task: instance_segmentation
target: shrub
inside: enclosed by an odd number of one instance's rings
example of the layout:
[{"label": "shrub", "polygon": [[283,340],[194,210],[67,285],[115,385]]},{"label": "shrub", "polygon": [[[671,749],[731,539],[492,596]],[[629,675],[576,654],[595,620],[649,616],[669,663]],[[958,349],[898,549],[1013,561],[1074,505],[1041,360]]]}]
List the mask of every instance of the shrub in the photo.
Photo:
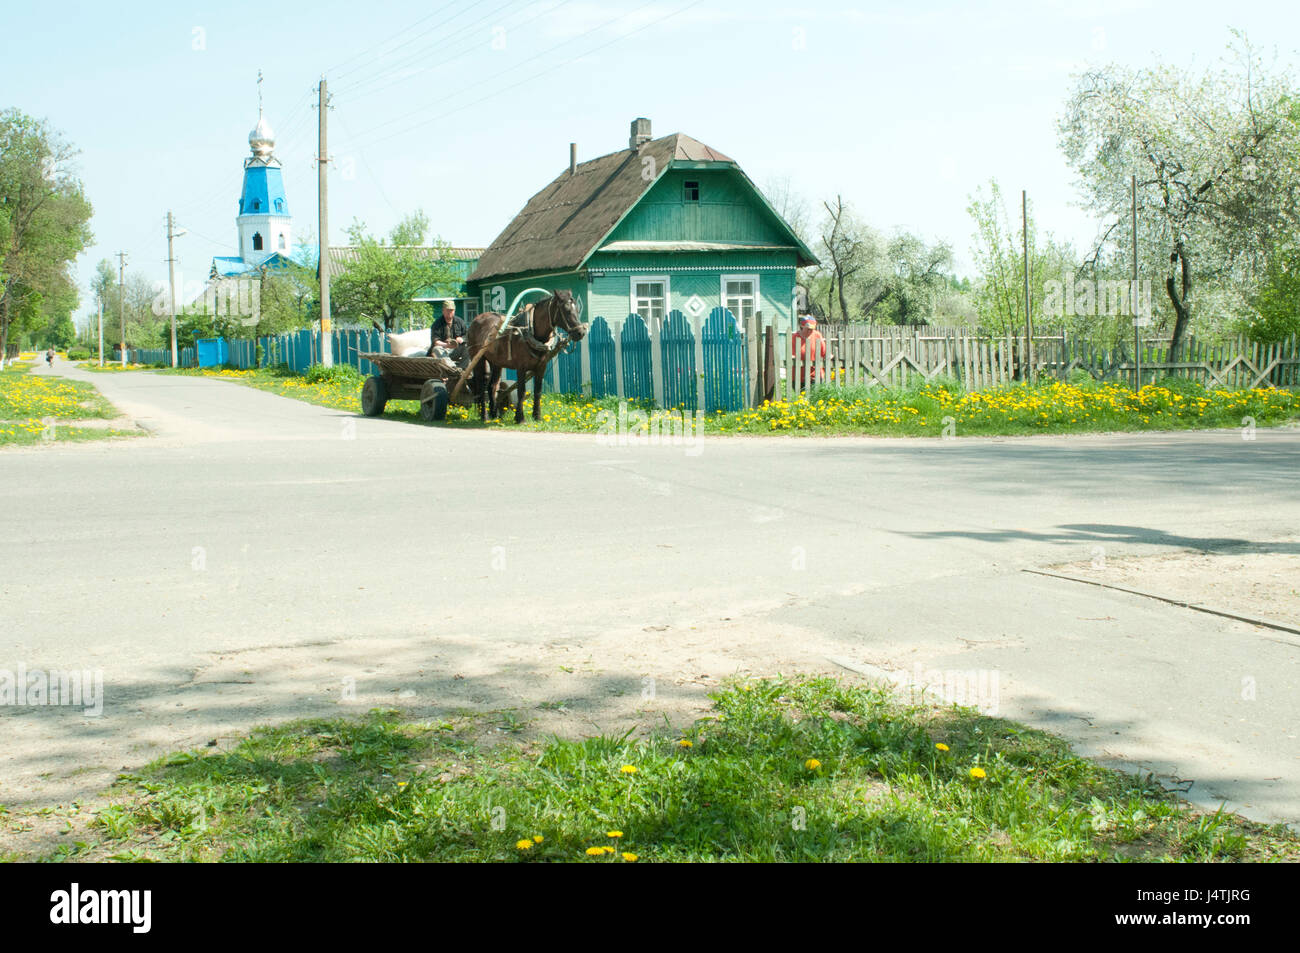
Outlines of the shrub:
[{"label": "shrub", "polygon": [[68,360],[73,361],[78,361],[89,360],[91,355],[89,349],[81,347],[73,347],[68,350],[67,355]]},{"label": "shrub", "polygon": [[348,364],[338,364],[331,367],[315,364],[310,367],[305,375],[307,383],[314,384],[327,383],[336,384],[363,383],[363,377],[356,368]]}]

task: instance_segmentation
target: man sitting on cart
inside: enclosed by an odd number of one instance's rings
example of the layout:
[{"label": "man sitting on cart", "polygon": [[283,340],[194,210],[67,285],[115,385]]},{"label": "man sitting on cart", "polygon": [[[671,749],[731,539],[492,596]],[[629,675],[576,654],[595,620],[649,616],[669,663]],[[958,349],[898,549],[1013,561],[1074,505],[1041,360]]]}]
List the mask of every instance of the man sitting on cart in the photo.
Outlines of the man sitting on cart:
[{"label": "man sitting on cart", "polygon": [[462,362],[466,353],[465,340],[468,333],[468,327],[465,321],[456,315],[452,300],[442,300],[441,315],[434,320],[431,329],[431,342],[428,356],[440,355],[445,356],[458,364]]}]

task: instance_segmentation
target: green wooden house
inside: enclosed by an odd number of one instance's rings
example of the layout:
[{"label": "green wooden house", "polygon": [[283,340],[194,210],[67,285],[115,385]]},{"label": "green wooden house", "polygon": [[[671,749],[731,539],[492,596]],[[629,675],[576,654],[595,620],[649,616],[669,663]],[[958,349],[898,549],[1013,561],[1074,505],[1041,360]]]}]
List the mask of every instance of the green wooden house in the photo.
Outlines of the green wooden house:
[{"label": "green wooden house", "polygon": [[817,264],[816,259],[733,159],[682,133],[652,139],[649,119],[633,120],[628,148],[578,164],[571,153],[570,166],[534,196],[481,255],[469,279],[467,293],[478,297],[481,311],[505,312],[519,292],[529,287],[570,290],[582,303],[584,322],[599,316],[616,326],[633,313],[653,323],[676,311],[697,318],[721,306],[743,323],[759,311],[765,324],[788,327],[792,317],[797,267]]}]

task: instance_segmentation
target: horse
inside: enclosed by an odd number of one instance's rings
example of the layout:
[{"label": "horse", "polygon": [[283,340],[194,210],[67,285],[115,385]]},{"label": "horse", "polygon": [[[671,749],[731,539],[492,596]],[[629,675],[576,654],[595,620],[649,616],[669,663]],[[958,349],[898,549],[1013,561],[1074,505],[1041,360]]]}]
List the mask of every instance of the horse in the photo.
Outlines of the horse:
[{"label": "horse", "polygon": [[568,290],[556,290],[548,297],[521,310],[502,328],[505,316],[495,312],[486,312],[477,316],[470,325],[467,337],[468,352],[472,355],[474,389],[481,419],[496,419],[500,414],[498,384],[503,368],[518,371],[515,424],[524,422],[523,403],[527,378],[531,374],[534,381],[532,418],[540,421],[540,393],[546,367],[559,348],[553,341],[557,328],[562,330],[574,341],[581,340],[587,331],[579,318],[579,304]]}]

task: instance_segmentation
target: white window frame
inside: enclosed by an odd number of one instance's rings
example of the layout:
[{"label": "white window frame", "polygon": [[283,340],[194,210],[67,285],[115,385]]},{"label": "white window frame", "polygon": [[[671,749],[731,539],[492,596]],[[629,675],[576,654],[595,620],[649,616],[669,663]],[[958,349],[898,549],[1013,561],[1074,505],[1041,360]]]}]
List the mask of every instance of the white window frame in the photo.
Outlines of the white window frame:
[{"label": "white window frame", "polygon": [[[720,279],[720,305],[724,310],[729,310],[727,303],[727,281],[750,281],[753,285],[753,308],[755,315],[761,311],[760,279],[759,274],[721,274]],[[745,320],[744,316],[733,311],[734,318],[743,325]]]},{"label": "white window frame", "polygon": [[629,285],[629,307],[628,314],[638,314],[636,288],[637,282],[653,282],[662,283],[664,287],[664,321],[672,311],[670,277],[665,274],[661,275],[631,275]]}]

